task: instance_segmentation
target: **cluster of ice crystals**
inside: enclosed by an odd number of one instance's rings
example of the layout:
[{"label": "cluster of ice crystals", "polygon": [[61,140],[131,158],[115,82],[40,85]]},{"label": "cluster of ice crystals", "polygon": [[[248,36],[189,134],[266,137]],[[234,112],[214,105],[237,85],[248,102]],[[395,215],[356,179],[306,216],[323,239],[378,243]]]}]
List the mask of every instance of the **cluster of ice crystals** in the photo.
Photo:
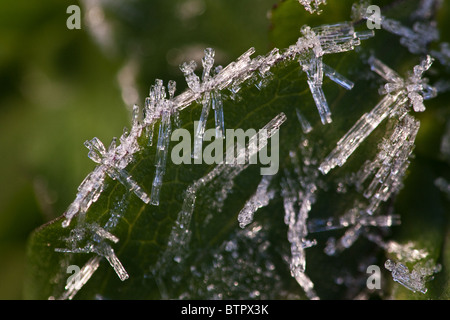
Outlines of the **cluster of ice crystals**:
[{"label": "cluster of ice crystals", "polygon": [[441,265],[435,265],[437,266],[432,265],[432,260],[429,260],[425,265],[419,264],[415,265],[412,271],[409,271],[408,267],[401,263],[388,259],[385,263],[385,268],[392,273],[393,280],[399,283],[408,289],[414,292],[420,292],[424,294],[427,292],[426,283],[428,281],[432,278],[431,276],[441,270]]},{"label": "cluster of ice crystals", "polygon": [[373,31],[356,32],[352,24],[347,22],[330,25],[325,25],[313,28],[306,26],[302,28],[303,36],[299,38],[297,42],[281,53],[277,47],[264,56],[251,57],[255,52],[255,48],[250,48],[235,61],[223,68],[219,66],[213,70],[214,50],[206,48],[204,58],[202,59],[203,71],[202,79],[195,74],[196,63],[192,61],[181,65],[180,67],[186,79],[189,89],[175,98],[174,105],[176,110],[181,110],[196,101],[202,104],[202,113],[196,133],[197,148],[194,147],[194,159],[197,153],[195,151],[199,149],[207,118],[211,105],[215,111],[216,138],[223,136],[224,128],[221,91],[226,89],[231,92],[231,98],[235,99],[239,98],[239,93],[245,80],[253,84],[260,90],[268,83],[271,75],[270,68],[280,61],[286,61],[294,59],[298,59],[302,67],[307,74],[309,84],[323,123],[332,122],[328,106],[322,90],[323,75],[327,76],[332,80],[347,89],[353,88],[353,83],[322,62],[323,55],[348,51],[360,45],[361,41],[374,35]]},{"label": "cluster of ice crystals", "polygon": [[125,168],[133,159],[135,153],[139,150],[139,146],[137,142],[137,137],[139,137],[142,131],[142,127],[137,121],[139,108],[134,105],[133,112],[133,122],[131,132],[125,128],[123,135],[119,138],[121,144],[117,146],[117,139],[113,138],[112,142],[107,149],[98,138],[94,138],[85,142],[85,146],[89,149],[88,155],[90,159],[99,164],[85,179],[78,188],[78,192],[76,198],[64,214],[66,219],[63,222],[63,227],[68,227],[72,219],[77,214],[84,215],[91,205],[93,203],[97,201],[105,186],[105,178],[107,174],[113,179],[118,181],[125,186],[129,193],[133,193],[145,203],[149,203],[150,199],[143,189],[135,182]]},{"label": "cluster of ice crystals", "polygon": [[[170,80],[167,86],[168,98],[162,80],[156,80],[145,103],[143,123],[138,123],[138,106],[133,107],[133,123],[131,131],[125,130],[118,146],[115,138],[107,149],[97,137],[85,143],[89,150],[89,158],[99,164],[80,186],[75,200],[66,211],[63,226],[67,227],[74,216],[78,214],[78,223],[67,240],[68,248],[57,248],[58,253],[96,253],[82,269],[76,281],[67,285],[63,297],[71,299],[88,280],[98,267],[101,258],[106,258],[122,281],[129,277],[108,241],[116,244],[119,240],[110,230],[116,226],[121,213],[113,213],[103,228],[94,223],[87,223],[84,218],[86,212],[104,190],[107,175],[123,184],[127,190],[140,198],[143,202],[158,205],[166,167],[173,117],[179,126],[178,112],[196,101],[203,107],[195,134],[193,158],[201,154],[203,137],[211,107],[214,111],[216,138],[225,138],[222,91],[229,90],[233,99],[238,99],[244,83],[253,85],[260,90],[269,82],[272,74],[270,68],[280,61],[297,60],[307,77],[307,82],[323,124],[332,123],[331,114],[322,86],[324,75],[347,90],[353,89],[354,84],[323,62],[323,55],[351,51],[364,40],[374,35],[373,31],[356,32],[351,22],[313,27],[303,26],[302,35],[296,43],[283,51],[275,48],[265,56],[251,57],[256,51],[252,47],[224,68],[214,66],[215,50],[206,48],[202,62],[203,72],[201,78],[194,73],[197,67],[196,61],[184,62],[180,67],[189,89],[175,98],[176,83]],[[439,39],[435,21],[429,21],[442,0],[422,0],[413,17],[418,19],[410,29],[392,19],[380,17],[383,29],[400,36],[400,42],[414,54],[429,54],[405,79],[373,56],[369,60],[370,68],[388,82],[378,91],[385,96],[371,111],[363,115],[338,142],[336,147],[320,165],[319,169],[324,175],[336,166],[342,166],[348,158],[386,117],[399,117],[393,132],[379,144],[379,151],[374,160],[365,163],[353,181],[367,200],[367,204],[356,201],[354,207],[339,218],[308,219],[319,186],[317,161],[312,158],[308,140],[303,139],[299,146],[303,162],[299,165],[298,150],[290,151],[289,155],[294,166],[294,174],[286,169],[281,180],[281,194],[284,206],[284,220],[288,228],[291,256],[287,258],[291,273],[310,299],[318,299],[313,283],[306,274],[306,262],[305,249],[315,245],[316,241],[307,238],[310,233],[348,227],[341,239],[329,238],[325,252],[331,256],[349,247],[363,234],[402,261],[424,259],[428,253],[394,242],[383,242],[380,237],[368,232],[369,227],[388,227],[399,224],[399,218],[396,214],[374,215],[380,204],[400,189],[420,123],[407,113],[412,108],[416,113],[426,110],[423,101],[436,96],[437,92],[422,75],[430,68],[434,57],[450,66],[450,45],[442,42],[440,51],[427,51],[428,44]],[[219,188],[211,207],[219,210],[232,189],[235,179],[249,164],[219,165],[189,186],[185,193],[183,204],[168,240],[167,247],[156,266],[156,280],[163,292],[164,263],[173,262],[182,263],[191,236],[190,223],[199,191],[204,187]],[[140,148],[137,140],[145,129],[148,145],[152,145],[154,124],[160,120],[155,158],[155,174],[150,198],[125,169]],[[255,212],[274,198],[275,191],[269,188],[273,176],[263,176],[256,190],[239,213],[238,219],[241,229],[252,223]],[[386,266],[392,273],[394,279],[414,291],[426,292],[425,279],[436,272],[437,268],[423,267],[410,273],[404,265],[387,260]],[[270,133],[266,140],[275,133],[287,118],[281,113],[264,127]],[[319,6],[327,0],[298,0],[307,11],[320,13]],[[353,7],[355,17],[368,19],[367,0]],[[311,125],[296,107],[297,118],[305,135],[312,130]],[[236,241],[230,240],[223,249],[238,257]],[[255,238],[262,227],[252,227],[247,238]],[[266,146],[259,144],[257,150],[251,148],[249,158]],[[450,187],[439,179],[435,182],[442,190]],[[261,293],[255,289],[251,294],[257,298]],[[362,185],[372,176],[366,188]],[[214,291],[210,284],[206,290]]]},{"label": "cluster of ice crystals", "polygon": [[369,61],[372,70],[382,77],[387,83],[379,90],[380,94],[384,94],[382,100],[369,112],[364,114],[337,143],[336,148],[324,159],[319,168],[322,173],[326,174],[332,169],[337,166],[342,166],[350,156],[359,146],[378,126],[386,117],[395,115],[399,113],[404,114],[404,108],[411,105],[415,112],[420,112],[424,110],[423,100],[429,99],[436,96],[437,92],[433,87],[428,84],[428,80],[422,77],[424,72],[429,68],[434,60],[428,55],[420,64],[414,67],[413,72],[406,80],[402,78],[393,70],[379,60],[372,56]]},{"label": "cluster of ice crystals", "polygon": [[[65,291],[62,294],[57,300],[72,300],[79,291],[89,280],[100,265],[101,257],[99,256],[94,256],[81,268],[74,280],[69,282],[65,287]],[[48,300],[53,300],[56,298],[52,296]]]},{"label": "cluster of ice crystals", "polygon": [[326,0],[299,0],[299,3],[303,5],[307,11],[311,13],[315,13],[319,14],[322,12],[319,8],[320,5],[322,4],[326,4]]},{"label": "cluster of ice crystals", "polygon": [[107,240],[116,243],[120,240],[116,236],[94,223],[82,223],[71,231],[71,236],[65,240],[71,248],[59,248],[55,249],[56,252],[71,253],[96,253],[98,256],[105,257],[113,268],[118,276],[122,281],[127,280],[129,276],[112,248],[105,240]]},{"label": "cluster of ice crystals", "polygon": [[[416,11],[412,13],[411,18],[415,21],[411,28],[406,26],[395,20],[380,15],[379,22],[382,28],[387,31],[400,37],[400,44],[406,47],[411,53],[420,55],[429,54],[440,61],[442,65],[450,66],[450,56],[449,43],[445,42],[440,43],[440,50],[429,50],[430,44],[441,39],[437,27],[437,23],[434,19],[437,11],[441,6],[443,2],[442,0],[422,0],[419,5]],[[369,3],[368,1],[361,1],[361,3],[355,3],[352,8],[354,20],[363,19],[372,19],[367,10]]]},{"label": "cluster of ice crystals", "polygon": [[219,81],[214,76],[214,74],[219,74],[223,71],[221,65],[213,69],[214,64],[215,50],[211,48],[207,48],[204,52],[204,56],[202,59],[203,72],[201,80],[195,73],[196,65],[195,61],[186,62],[181,65],[180,68],[184,75],[187,83],[195,99],[202,104],[202,109],[201,114],[195,134],[193,158],[197,159],[201,157],[203,137],[206,128],[206,124],[211,107],[214,111],[215,115],[215,120],[216,138],[224,138],[225,133],[222,96],[220,92]]},{"label": "cluster of ice crystals", "polygon": [[367,161],[357,175],[356,185],[361,189],[364,182],[371,174],[375,173],[374,177],[363,193],[364,197],[369,199],[370,203],[367,209],[367,213],[372,214],[375,212],[382,201],[387,201],[391,195],[399,191],[402,185],[403,177],[410,163],[409,158],[413,151],[415,145],[414,142],[420,126],[420,122],[407,114],[399,121],[389,139],[383,139],[379,146],[380,150],[373,161]]},{"label": "cluster of ice crystals", "polygon": [[[172,260],[178,263],[182,262],[182,257],[187,253],[186,246],[188,245],[191,234],[191,229],[189,229],[190,222],[194,211],[198,192],[207,186],[211,186],[217,180],[221,181],[225,180],[230,182],[249,166],[249,161],[242,164],[236,164],[232,165],[223,163],[217,165],[214,169],[204,176],[192,183],[186,190],[181,210],[178,214],[177,219],[169,236],[167,247],[162,256],[157,263],[157,267],[153,270],[157,270],[161,274],[154,274],[158,280],[164,275],[164,264]],[[248,158],[253,157],[262,149],[267,146],[267,140],[278,132],[282,124],[286,121],[286,117],[284,113],[280,113],[270,121],[258,132],[249,140],[256,139],[263,134],[266,139],[254,149],[249,149]],[[261,195],[268,186],[269,177],[266,177],[268,181],[261,184],[256,193]],[[219,201],[224,201],[227,194],[232,188],[232,185],[221,192],[223,198]],[[263,205],[257,202],[262,198],[254,199],[253,207]],[[269,192],[268,198],[261,201],[265,203],[269,201],[272,196]],[[234,146],[229,147],[234,149]]]},{"label": "cluster of ice crystals", "polygon": [[360,41],[374,35],[373,32],[365,32],[361,33],[355,32],[353,25],[349,21],[332,25],[325,25],[313,28],[306,26],[302,27],[302,32],[304,37],[298,39],[297,44],[297,50],[303,51],[299,58],[299,62],[308,79],[308,84],[323,124],[331,123],[331,113],[322,88],[324,74],[330,78],[330,79],[348,90],[352,89],[354,84],[336,71],[323,63],[322,59],[323,55],[348,51],[353,50],[356,46],[360,45]]},{"label": "cluster of ice crystals", "polygon": [[317,170],[314,169],[316,162],[311,156],[311,148],[307,139],[303,139],[299,145],[299,150],[301,154],[301,162],[295,150],[290,151],[290,155],[291,161],[294,167],[294,178],[290,172],[286,170],[281,182],[281,195],[283,199],[284,211],[284,221],[288,228],[288,233],[287,237],[291,247],[290,270],[292,276],[303,289],[308,298],[313,299],[318,299],[313,283],[305,273],[306,269],[306,260],[305,249],[317,244],[316,240],[307,239],[309,232],[307,223],[312,206],[316,200],[316,193],[318,188],[316,184],[317,176]]}]

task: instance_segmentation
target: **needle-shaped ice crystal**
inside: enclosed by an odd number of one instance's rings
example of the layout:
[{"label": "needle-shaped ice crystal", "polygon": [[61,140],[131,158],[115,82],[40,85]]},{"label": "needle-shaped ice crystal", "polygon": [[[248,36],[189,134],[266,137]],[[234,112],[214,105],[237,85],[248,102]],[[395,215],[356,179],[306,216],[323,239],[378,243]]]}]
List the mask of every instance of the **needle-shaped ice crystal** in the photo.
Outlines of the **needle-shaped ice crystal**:
[{"label": "needle-shaped ice crystal", "polygon": [[269,201],[274,197],[276,191],[268,189],[273,176],[263,176],[258,186],[256,191],[250,199],[246,202],[244,206],[239,213],[238,218],[240,228],[244,228],[253,221],[254,214],[258,209],[268,205]]},{"label": "needle-shaped ice crystal", "polygon": [[[174,119],[175,126],[180,124],[178,111],[175,107],[174,98],[176,87],[176,81],[170,80],[167,85],[167,91],[169,95],[167,99],[166,89],[162,80],[156,78],[155,84],[150,87],[150,95],[146,100],[146,106],[144,110],[144,120],[143,122],[147,129],[146,135],[150,145],[153,134],[153,127],[156,120],[160,119],[156,149],[155,160],[155,173],[152,185],[150,203],[154,205],[159,205],[160,193],[166,168],[167,158],[170,140],[170,136],[172,131],[172,116]],[[189,85],[193,86],[195,82],[195,77],[190,73],[190,68],[194,68],[194,64],[185,64],[182,68],[191,82]]]},{"label": "needle-shaped ice crystal", "polygon": [[[400,23],[399,21],[382,16],[379,17],[379,22],[382,28],[383,29],[393,34],[400,36],[400,44],[406,47],[412,54],[429,54],[428,49],[430,43],[439,40],[439,32],[437,28],[437,23],[433,20],[429,20],[439,6],[441,4],[433,0],[426,0],[421,2],[420,6],[418,8],[411,16],[415,19],[419,18],[420,20],[415,22],[411,28]],[[370,12],[367,9],[369,3],[367,2],[360,5],[355,5],[352,7],[355,18],[372,19]]]},{"label": "needle-shaped ice crystal", "polygon": [[71,300],[88,281],[100,265],[101,257],[99,256],[95,256],[88,261],[80,270],[76,276],[65,286],[65,290],[62,295],[57,299],[62,300]]},{"label": "needle-shaped ice crystal", "polygon": [[356,33],[351,23],[347,22],[331,25],[325,25],[313,28],[304,25],[301,30],[304,36],[297,41],[297,47],[307,51],[300,55],[299,62],[303,70],[307,76],[307,82],[320,115],[321,121],[324,124],[332,122],[330,110],[322,88],[324,73],[332,80],[346,89],[349,90],[353,88],[353,83],[337,72],[330,67],[324,64],[322,60],[323,55],[348,51],[353,50],[356,46],[360,45],[360,41],[374,35],[372,32],[366,33]]},{"label": "needle-shaped ice crystal", "polygon": [[115,148],[112,143],[111,146],[107,151],[104,146],[100,140],[96,138],[92,138],[94,139],[85,142],[85,146],[89,149],[89,157],[94,161],[101,165],[104,169],[107,174],[113,179],[118,181],[124,185],[130,193],[132,192],[138,196],[143,202],[148,203],[149,199],[148,195],[142,189],[132,178],[130,174],[122,168],[123,164],[120,156],[118,156],[117,148]]},{"label": "needle-shaped ice crystal", "polygon": [[366,214],[362,214],[359,210],[350,210],[348,213],[338,218],[333,217],[325,219],[310,219],[308,222],[308,229],[310,233],[321,232],[339,229],[346,228],[353,225],[359,224],[363,226],[389,227],[400,224],[400,220],[398,215],[381,215],[371,216]]},{"label": "needle-shaped ice crystal", "polygon": [[89,149],[88,155],[90,159],[99,164],[84,180],[78,188],[78,192],[76,198],[64,214],[66,219],[62,222],[63,227],[68,227],[72,219],[77,214],[84,215],[92,204],[97,201],[105,186],[105,177],[107,175],[123,184],[129,192],[136,194],[143,202],[147,203],[151,200],[144,191],[131,177],[129,173],[125,171],[125,167],[132,161],[135,153],[139,150],[139,146],[137,142],[137,137],[139,137],[142,131],[142,127],[138,121],[138,116],[139,108],[135,105],[133,109],[133,121],[131,131],[125,130],[119,140],[121,144],[117,146],[117,140],[115,137],[107,149],[97,137],[85,142],[85,146]]},{"label": "needle-shaped ice crystal", "polygon": [[[178,214],[177,219],[173,227],[168,240],[167,247],[162,256],[157,262],[159,267],[154,269],[164,273],[160,267],[172,261],[180,262],[186,250],[192,231],[189,227],[194,210],[198,192],[204,187],[212,184],[217,180],[233,181],[237,176],[249,166],[248,161],[244,164],[231,165],[223,163],[217,165],[214,169],[204,176],[194,182],[186,189],[181,210]],[[266,138],[254,150],[250,149],[249,157],[251,157],[267,145],[267,140],[277,134],[281,126],[287,119],[285,113],[281,113],[270,121],[253,136],[249,139],[258,139],[258,137],[263,131]],[[224,192],[229,192],[230,187]],[[159,280],[160,275],[156,275]]]},{"label": "needle-shaped ice crystal", "polygon": [[111,246],[105,241],[107,240],[116,243],[120,240],[117,237],[105,229],[94,223],[86,223],[82,221],[71,231],[71,235],[65,240],[70,248],[56,248],[55,252],[72,253],[95,253],[99,256],[105,257],[114,269],[116,273],[122,281],[126,280],[129,276],[122,265],[120,261],[115,254]]},{"label": "needle-shaped ice crystal", "polygon": [[85,178],[78,188],[78,192],[74,201],[70,205],[64,214],[65,218],[62,224],[63,227],[68,227],[73,217],[77,214],[84,215],[90,207],[92,203],[96,202],[104,188],[104,181],[106,174],[104,168],[98,166]]},{"label": "needle-shaped ice crystal", "polygon": [[[194,142],[193,159],[201,159],[203,136],[206,129],[206,124],[211,108],[214,110],[215,118],[216,138],[223,138],[225,133],[224,125],[223,104],[222,97],[219,88],[214,89],[213,86],[218,84],[218,82],[214,77],[214,72],[219,73],[220,74],[223,70],[220,68],[213,69],[214,64],[215,50],[211,48],[207,48],[204,52],[204,56],[202,59],[203,72],[201,82],[199,77],[194,72],[196,65],[194,61],[182,64],[180,68],[184,74],[189,87],[194,93],[197,100],[202,104],[202,110],[195,133]],[[238,60],[236,64],[243,62]]]},{"label": "needle-shaped ice crystal", "polygon": [[373,161],[367,161],[357,175],[357,186],[361,187],[370,174],[375,173],[374,177],[363,193],[364,197],[370,200],[370,206],[366,209],[368,214],[373,214],[377,209],[381,202],[386,201],[394,194],[401,189],[403,178],[410,163],[409,158],[413,151],[415,144],[415,140],[420,126],[420,122],[410,115],[406,114],[397,124],[389,138],[383,140],[379,145],[380,150]]},{"label": "needle-shaped ice crystal", "polygon": [[337,143],[336,148],[324,159],[319,168],[322,173],[326,174],[332,169],[337,166],[342,166],[350,156],[359,146],[378,126],[385,118],[398,112],[403,113],[400,109],[411,105],[415,112],[419,112],[424,110],[423,100],[429,99],[436,96],[436,90],[428,84],[428,80],[422,77],[424,72],[429,68],[434,60],[428,55],[420,64],[414,67],[413,72],[409,74],[406,80],[402,78],[393,70],[379,60],[372,56],[369,61],[372,70],[381,76],[387,83],[380,89],[380,93],[385,95],[379,103],[369,112],[364,114]]}]

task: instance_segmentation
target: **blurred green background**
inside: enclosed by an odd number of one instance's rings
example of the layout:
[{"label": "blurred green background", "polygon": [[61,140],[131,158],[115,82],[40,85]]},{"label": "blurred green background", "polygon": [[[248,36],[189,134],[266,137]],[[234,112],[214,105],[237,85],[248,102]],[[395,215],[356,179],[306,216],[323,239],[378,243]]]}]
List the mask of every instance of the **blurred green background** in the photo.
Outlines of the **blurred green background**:
[{"label": "blurred green background", "polygon": [[[31,1],[25,0],[1,0],[0,5],[0,251],[0,299],[21,299],[27,237],[33,229],[62,214],[75,197],[78,186],[95,165],[88,158],[83,142],[95,136],[108,144],[113,136],[120,136],[124,126],[130,126],[130,109],[134,103],[142,106],[149,87],[156,78],[177,80],[179,93],[186,86],[177,65],[181,62],[201,58],[205,47],[215,47],[217,63],[223,65],[236,58],[251,46],[255,47],[258,54],[266,53],[270,47],[268,35],[270,24],[267,14],[277,0],[94,0],[76,1],[54,0]],[[68,30],[66,23],[71,14],[66,12],[69,5],[78,5],[81,10],[81,29]]]}]

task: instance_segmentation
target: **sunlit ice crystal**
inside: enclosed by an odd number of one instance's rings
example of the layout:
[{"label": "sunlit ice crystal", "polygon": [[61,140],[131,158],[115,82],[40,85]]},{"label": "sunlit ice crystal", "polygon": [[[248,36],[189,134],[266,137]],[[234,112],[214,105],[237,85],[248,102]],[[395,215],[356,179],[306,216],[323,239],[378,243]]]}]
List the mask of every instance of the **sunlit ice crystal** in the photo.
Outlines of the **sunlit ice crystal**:
[{"label": "sunlit ice crystal", "polygon": [[354,83],[346,78],[342,75],[337,72],[337,71],[325,64],[323,64],[323,68],[326,76],[330,78],[331,80],[340,85],[344,88],[348,90],[350,90],[354,87]]},{"label": "sunlit ice crystal", "polygon": [[379,151],[373,161],[367,161],[359,171],[356,176],[356,184],[359,188],[370,175],[374,175],[373,179],[363,192],[364,197],[370,200],[370,204],[366,209],[367,213],[372,214],[376,211],[381,202],[388,200],[392,194],[397,193],[401,188],[404,175],[410,163],[409,158],[413,151],[415,145],[414,143],[420,126],[420,122],[406,113],[398,122],[388,138],[384,138],[379,145]]},{"label": "sunlit ice crystal", "polygon": [[156,145],[155,163],[155,167],[156,167],[154,179],[152,185],[151,198],[150,202],[154,205],[159,205],[159,200],[160,192],[162,185],[163,175],[165,174],[171,131],[171,110],[167,106],[163,113],[159,129],[157,147]]},{"label": "sunlit ice crystal", "polygon": [[113,250],[112,247],[106,244],[102,244],[102,248],[100,254],[105,257],[111,266],[114,270],[121,281],[124,281],[129,278],[129,276],[127,272]]},{"label": "sunlit ice crystal", "polygon": [[440,271],[441,269],[440,265],[434,266],[430,266],[430,264],[423,266],[419,265],[415,265],[412,271],[409,271],[408,267],[401,263],[388,259],[385,263],[385,268],[390,271],[391,271],[393,280],[399,283],[408,289],[414,292],[420,292],[424,294],[427,292],[426,283],[429,279],[431,275]]},{"label": "sunlit ice crystal", "polygon": [[98,166],[83,181],[78,188],[78,192],[74,201],[70,205],[64,214],[65,218],[62,224],[63,227],[68,227],[73,217],[78,214],[83,216],[87,211],[92,203],[96,202],[103,190],[104,186],[104,181],[106,174],[104,168],[100,166]]},{"label": "sunlit ice crystal", "polygon": [[302,61],[300,62],[302,66],[303,70],[307,75],[308,79],[307,82],[309,86],[311,92],[320,116],[322,124],[331,123],[331,113],[322,88],[323,80],[323,66],[322,59],[312,56],[308,64]]},{"label": "sunlit ice crystal", "polygon": [[143,202],[148,203],[149,199],[148,195],[143,190],[131,177],[129,173],[122,169],[133,158],[129,157],[137,150],[132,145],[128,145],[128,139],[123,138],[121,146],[115,148],[115,139],[107,151],[99,139],[95,138],[91,140],[85,142],[85,146],[89,149],[89,157],[94,161],[100,164],[102,168],[111,178],[120,182],[126,187],[128,191],[136,194]]},{"label": "sunlit ice crystal", "polygon": [[[308,215],[315,200],[315,193],[317,188],[309,175],[313,173],[305,167],[303,171],[307,173],[307,178],[301,178],[300,185],[292,178],[290,173],[286,171],[285,176],[281,182],[281,191],[283,199],[283,204],[285,213],[284,217],[284,221],[288,228],[288,239],[291,249],[290,268],[291,274],[297,281],[304,290],[308,297],[312,299],[318,298],[313,289],[313,284],[308,277],[304,274],[306,269],[306,257],[304,249],[316,245],[317,241],[306,239],[308,232],[307,223]],[[304,164],[309,163],[309,160],[304,160]]]},{"label": "sunlit ice crystal", "polygon": [[336,24],[328,25],[324,25],[312,28],[311,30],[319,40],[323,54],[327,54],[343,52],[352,50],[361,44],[361,40],[365,40],[374,36],[373,30],[356,32],[351,22],[342,22]]},{"label": "sunlit ice crystal", "polygon": [[337,143],[336,148],[324,159],[319,168],[319,169],[323,174],[327,174],[332,169],[337,166],[341,166],[346,162],[348,158],[382,121],[387,117],[394,107],[398,105],[396,102],[398,96],[386,95],[374,108],[371,112],[364,114],[341,139]]},{"label": "sunlit ice crystal", "polygon": [[326,0],[298,0],[300,4],[304,6],[307,11],[311,13],[315,13],[319,14],[322,12],[319,8],[320,5],[322,4],[326,4]]},{"label": "sunlit ice crystal", "polygon": [[252,222],[254,214],[258,209],[263,207],[267,205],[271,199],[273,199],[275,192],[274,190],[268,190],[270,182],[273,176],[263,176],[258,186],[256,191],[250,199],[246,203],[239,213],[238,217],[239,225],[242,229],[243,228]]},{"label": "sunlit ice crystal", "polygon": [[326,174],[336,166],[341,166],[346,162],[348,158],[371,133],[387,116],[394,113],[406,104],[412,106],[415,112],[424,111],[423,100],[431,98],[437,94],[435,89],[428,84],[428,80],[422,77],[423,73],[430,68],[433,60],[429,55],[419,65],[414,67],[414,72],[405,80],[402,78],[393,70],[379,60],[373,57],[369,59],[370,68],[388,82],[379,93],[386,94],[381,101],[376,105],[372,111],[363,115],[346,134],[338,141],[337,146],[324,160],[319,168],[322,173]]},{"label": "sunlit ice crystal", "polygon": [[68,246],[68,248],[56,248],[55,252],[72,253],[95,253],[99,256],[105,257],[114,269],[121,280],[123,281],[127,279],[128,275],[110,245],[106,243],[106,240],[117,243],[120,239],[105,229],[101,227],[96,223],[86,223],[84,219],[79,218],[77,226],[70,232],[70,236],[65,239]]},{"label": "sunlit ice crystal", "polygon": [[195,74],[195,70],[197,66],[196,62],[194,61],[189,61],[191,62],[186,62],[181,65],[180,69],[184,75],[189,88],[193,91],[195,92],[199,92],[201,88],[200,85],[200,78]]},{"label": "sunlit ice crystal", "polygon": [[327,75],[330,79],[348,90],[352,89],[354,84],[343,76],[338,73],[330,67],[325,65],[322,60],[322,55],[353,50],[355,46],[359,45],[361,39],[365,39],[372,35],[356,33],[351,23],[347,22],[333,25],[325,25],[313,28],[304,25],[301,30],[304,36],[297,41],[297,50],[305,52],[299,56],[299,62],[303,70],[307,75],[307,81],[321,119],[322,124],[331,123],[331,113],[322,88],[323,82],[323,74]]},{"label": "sunlit ice crystal", "polygon": [[89,280],[100,265],[101,256],[95,256],[90,259],[80,270],[72,279],[72,280],[68,282],[63,293],[57,300],[72,300],[79,291]]},{"label": "sunlit ice crystal", "polygon": [[[194,142],[194,150],[192,155],[194,159],[200,159],[201,157],[203,137],[206,129],[206,125],[211,108],[213,108],[215,115],[216,138],[220,138],[224,137],[224,120],[222,96],[218,87],[220,84],[220,77],[226,74],[222,68],[217,68],[213,70],[215,51],[211,47],[204,50],[204,56],[202,60],[203,72],[201,84],[200,81],[196,90],[190,88],[196,92],[197,92],[197,100],[202,104],[202,110],[195,133]],[[243,62],[239,60],[235,63],[230,64],[227,68],[232,69]],[[189,81],[189,77],[186,72],[186,65],[184,69],[186,81]]]}]

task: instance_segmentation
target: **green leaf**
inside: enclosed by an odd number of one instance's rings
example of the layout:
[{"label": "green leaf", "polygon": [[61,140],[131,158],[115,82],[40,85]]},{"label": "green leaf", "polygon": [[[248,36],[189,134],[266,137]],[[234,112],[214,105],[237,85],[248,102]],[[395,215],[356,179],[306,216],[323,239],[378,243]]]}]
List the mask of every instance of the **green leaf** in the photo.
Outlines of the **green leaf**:
[{"label": "green leaf", "polygon": [[[361,115],[373,108],[381,98],[376,91],[380,83],[363,59],[373,52],[401,74],[419,62],[419,58],[410,54],[398,44],[398,38],[378,30],[375,38],[364,41],[358,50],[324,57],[324,62],[356,83],[350,92],[325,79],[323,88],[331,109],[333,122],[322,126],[303,72],[296,61],[280,63],[271,70],[271,80],[265,88],[258,90],[250,80],[245,83],[239,92],[240,99],[234,100],[227,96],[224,102],[226,129],[259,129],[280,113],[284,113],[288,119],[280,128],[279,171],[271,183],[277,194],[269,205],[257,211],[253,222],[244,229],[240,228],[236,216],[254,192],[261,178],[259,165],[251,165],[235,178],[225,174],[198,189],[192,218],[189,222],[190,238],[185,246],[174,244],[175,252],[168,251],[170,234],[188,196],[187,189],[215,168],[206,164],[176,165],[168,160],[159,206],[146,205],[117,181],[107,178],[105,189],[86,214],[86,222],[105,226],[112,216],[119,215],[118,223],[111,232],[121,240],[111,245],[130,277],[122,282],[104,258],[88,283],[75,295],[76,299],[159,299],[163,298],[222,299],[260,298],[267,299],[289,299],[306,298],[303,291],[290,274],[287,258],[291,256],[284,217],[283,200],[280,194],[280,182],[287,173],[296,170],[290,159],[290,151],[301,152],[300,143],[307,138],[312,160],[320,162]],[[444,271],[435,278],[427,294],[405,292],[384,273],[382,291],[369,293],[375,297],[442,299],[448,298],[448,202],[433,185],[434,178],[448,174],[448,166],[436,155],[445,123],[434,126],[434,120],[449,106],[443,95],[433,101],[423,115],[419,116],[422,126],[417,139],[416,158],[411,160],[410,172],[398,197],[382,205],[384,215],[394,210],[402,216],[402,225],[394,228],[388,238],[404,243],[411,241],[428,252],[432,261],[442,263]],[[364,290],[367,277],[365,268],[370,264],[383,266],[387,256],[377,245],[362,237],[354,245],[337,256],[328,256],[323,253],[329,236],[341,237],[345,229],[310,235],[319,243],[306,251],[307,262],[306,273],[314,283],[318,296],[327,299],[354,298],[357,292]],[[67,229],[62,227],[63,218],[58,218],[34,231],[29,242],[25,297],[29,299],[60,298],[64,293],[64,287],[70,275],[67,268],[71,265],[82,266],[96,254],[69,254],[54,251],[68,246],[65,240],[78,223],[75,218]],[[322,182],[309,216],[315,218],[340,217],[363,197],[355,190],[342,193],[336,191],[337,182],[359,169],[365,161],[376,156],[378,142],[390,132],[393,123],[385,120],[360,147],[344,166],[318,178]],[[349,19],[351,1],[328,5],[320,16],[309,16],[295,0],[280,2],[272,12],[271,39],[276,46],[282,48],[294,43],[300,35],[299,30],[303,24],[317,25]],[[148,195],[151,191],[155,168],[155,143],[150,147],[142,136],[139,140],[141,149],[126,169]],[[194,122],[200,118],[201,104],[193,103],[180,112],[181,126],[194,135]],[[313,129],[308,135],[304,134],[297,119],[296,108],[311,122]],[[214,120],[210,113],[207,128],[214,128]],[[445,71],[435,70],[440,77],[449,78]],[[369,228],[373,232],[383,234],[378,228]],[[386,46],[392,46],[395,50],[382,50]],[[344,282],[352,278],[351,287]],[[155,129],[154,140],[158,137]]]}]

